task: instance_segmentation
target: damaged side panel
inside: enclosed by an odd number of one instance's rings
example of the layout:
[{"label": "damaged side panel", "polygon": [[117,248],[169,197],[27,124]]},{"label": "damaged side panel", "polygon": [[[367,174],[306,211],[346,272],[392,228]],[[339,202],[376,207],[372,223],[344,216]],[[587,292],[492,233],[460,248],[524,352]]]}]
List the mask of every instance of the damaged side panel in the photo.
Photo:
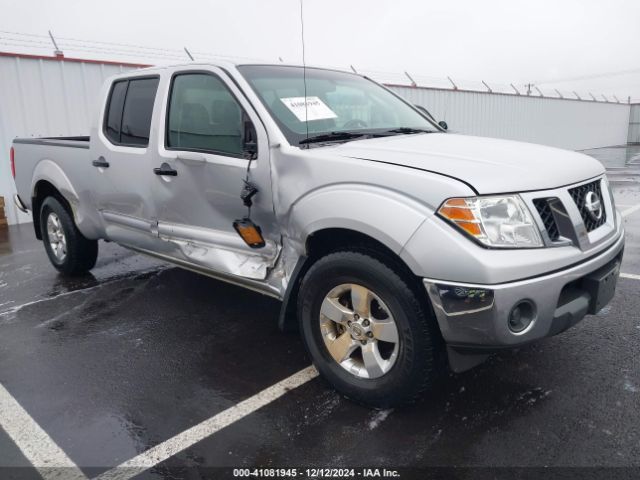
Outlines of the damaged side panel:
[{"label": "damaged side panel", "polygon": [[299,242],[294,241],[288,237],[283,237],[282,244],[277,261],[273,267],[269,271],[269,275],[267,279],[268,284],[279,292],[282,299],[285,296],[293,275],[300,260],[304,255],[304,245]]},{"label": "damaged side panel", "polygon": [[171,244],[173,256],[215,271],[255,280],[265,280],[269,271],[278,257],[279,247],[274,241],[268,241],[264,248],[250,250],[236,233],[218,232],[213,232],[207,229],[182,225],[166,225],[158,224],[158,230],[159,238]]},{"label": "damaged side panel", "polygon": [[[196,69],[181,67],[172,68],[163,76],[153,115],[160,119],[157,132],[151,132],[156,136],[158,149],[152,153],[151,167],[158,169],[173,169],[175,175],[153,177],[151,181],[156,208],[156,235],[164,244],[162,255],[175,263],[240,284],[250,283],[253,289],[258,284],[271,295],[279,296],[279,290],[272,287],[269,282],[270,272],[277,264],[280,254],[280,231],[275,220],[272,193],[269,139],[265,127],[244,95],[219,67],[203,66]],[[213,135],[212,125],[201,119],[178,136],[171,128],[181,128],[183,115],[185,120],[194,121],[191,102],[198,102],[198,110],[206,117],[211,114],[216,122],[225,121],[230,125],[242,118],[244,132],[250,131],[255,144],[253,154],[239,154],[240,130],[231,129],[223,135]],[[266,245],[261,248],[250,248],[232,227],[235,221],[249,216],[253,222],[260,227]],[[258,190],[249,209],[240,197],[245,180],[250,181]],[[195,134],[189,133],[199,125],[204,139],[209,143],[199,146]],[[177,112],[175,118],[168,114],[171,107]],[[216,98],[213,104],[201,98]],[[229,114],[224,118],[217,118],[225,112]]]},{"label": "damaged side panel", "polygon": [[[367,160],[338,158],[331,151],[331,147],[305,150],[284,146],[279,146],[271,150],[271,160],[274,206],[277,224],[281,231],[282,247],[277,262],[269,271],[266,282],[280,292],[285,301],[280,321],[281,327],[285,328],[283,315],[288,315],[289,286],[296,280],[302,260],[307,259],[306,243],[309,236],[324,229],[341,229],[355,231],[371,237],[398,254],[421,224],[434,213],[444,191],[458,190],[467,194],[467,189],[458,187],[459,183],[445,177],[417,170],[401,169],[378,163],[364,164]],[[405,191],[397,191],[380,185],[380,178],[385,178],[390,185],[406,185]],[[428,192],[423,188],[428,179],[430,187]]]}]

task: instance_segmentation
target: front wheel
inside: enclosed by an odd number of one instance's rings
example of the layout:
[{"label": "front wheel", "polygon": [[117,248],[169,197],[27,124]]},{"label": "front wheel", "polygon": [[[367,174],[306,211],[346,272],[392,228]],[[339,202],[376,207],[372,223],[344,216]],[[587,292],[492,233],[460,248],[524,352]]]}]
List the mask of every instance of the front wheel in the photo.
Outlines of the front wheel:
[{"label": "front wheel", "polygon": [[48,197],[43,201],[40,213],[40,222],[41,234],[46,252],[52,265],[63,274],[74,275],[85,273],[95,266],[98,252],[98,241],[88,239],[78,230],[70,213],[56,197]]},{"label": "front wheel", "polygon": [[330,254],[318,260],[309,270],[301,282],[298,305],[298,314],[305,343],[316,367],[341,393],[361,403],[383,408],[410,403],[419,398],[433,383],[442,370],[442,341],[432,314],[396,268],[365,253],[346,251]]}]

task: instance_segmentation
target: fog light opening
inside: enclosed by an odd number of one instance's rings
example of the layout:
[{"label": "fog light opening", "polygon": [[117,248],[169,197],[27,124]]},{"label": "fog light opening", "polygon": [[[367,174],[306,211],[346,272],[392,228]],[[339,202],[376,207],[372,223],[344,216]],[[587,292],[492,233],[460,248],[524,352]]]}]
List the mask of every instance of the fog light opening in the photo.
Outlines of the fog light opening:
[{"label": "fog light opening", "polygon": [[529,327],[535,318],[535,308],[532,302],[528,300],[523,300],[516,304],[512,309],[509,315],[508,322],[509,329],[514,333],[521,333]]}]

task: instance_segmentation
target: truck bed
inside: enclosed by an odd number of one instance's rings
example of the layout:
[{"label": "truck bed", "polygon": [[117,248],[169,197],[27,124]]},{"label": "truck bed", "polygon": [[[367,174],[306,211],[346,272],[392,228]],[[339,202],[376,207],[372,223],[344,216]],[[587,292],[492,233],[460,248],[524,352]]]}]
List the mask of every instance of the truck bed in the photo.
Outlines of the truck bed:
[{"label": "truck bed", "polygon": [[89,150],[90,146],[89,135],[60,137],[18,138],[13,140],[15,164],[15,180],[18,194],[24,206],[29,209],[33,209],[31,203],[35,185],[40,181],[47,181],[58,188],[70,201],[77,199],[78,195],[76,188],[82,187],[93,172],[94,167],[91,166]]},{"label": "truck bed", "polygon": [[61,136],[59,137],[47,137],[25,138],[17,138],[13,140],[13,144],[31,144],[53,146],[60,146],[76,148],[82,148],[89,149],[90,136]]}]

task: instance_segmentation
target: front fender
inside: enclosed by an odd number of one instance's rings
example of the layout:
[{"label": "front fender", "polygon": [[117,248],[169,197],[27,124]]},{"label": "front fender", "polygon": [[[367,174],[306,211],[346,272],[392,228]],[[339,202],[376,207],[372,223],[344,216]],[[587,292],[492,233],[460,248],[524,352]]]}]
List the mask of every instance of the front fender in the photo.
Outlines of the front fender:
[{"label": "front fender", "polygon": [[329,228],[342,228],[357,231],[372,237],[398,254],[421,224],[434,213],[429,208],[402,194],[379,187],[364,184],[346,183],[321,188],[313,191],[301,198],[292,206],[288,221],[288,232],[302,241],[315,232]]},{"label": "front fender", "polygon": [[304,246],[308,237],[314,233],[325,229],[340,228],[360,232],[378,241],[397,254],[401,252],[404,246],[423,222],[434,214],[429,208],[404,195],[379,187],[364,184],[344,183],[320,188],[312,191],[297,200],[290,209],[286,224],[287,237],[291,241],[289,247],[285,244],[283,253],[290,249],[296,252],[297,261],[288,281],[279,318],[279,327],[283,330],[292,330],[297,327],[296,306],[296,291],[300,275],[304,272],[307,258]]}]

